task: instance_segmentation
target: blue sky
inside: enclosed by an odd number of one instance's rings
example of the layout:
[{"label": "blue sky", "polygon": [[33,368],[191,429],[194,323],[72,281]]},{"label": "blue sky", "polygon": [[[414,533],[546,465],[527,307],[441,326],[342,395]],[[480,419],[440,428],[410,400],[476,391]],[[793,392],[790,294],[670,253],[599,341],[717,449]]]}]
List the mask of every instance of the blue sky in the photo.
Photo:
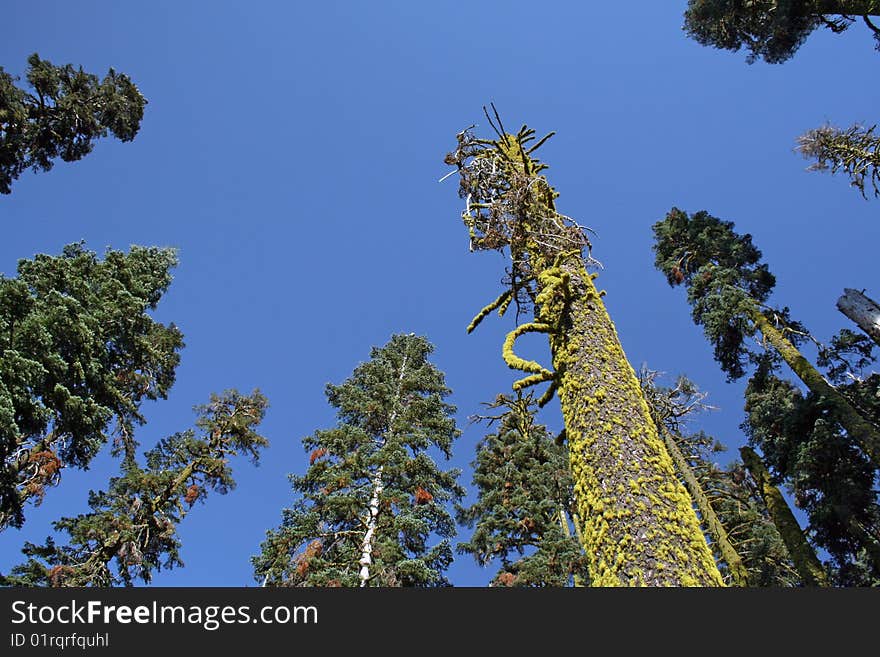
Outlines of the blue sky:
[{"label": "blue sky", "polygon": [[[465,420],[516,378],[501,361],[501,344],[514,319],[491,317],[470,337],[463,330],[475,312],[498,294],[505,261],[495,253],[469,254],[455,175],[439,184],[456,132],[473,123],[489,134],[480,106],[494,100],[510,130],[526,122],[540,133],[559,133],[541,150],[562,211],[595,230],[594,255],[605,265],[599,281],[630,362],[693,378],[720,409],[702,423],[732,449],[742,444],[742,385],[726,383],[679,290],[671,290],[653,267],[650,227],[674,205],[691,212],[704,209],[751,233],[779,281],[774,299],[823,339],[848,323],[833,305],[845,286],[880,296],[876,270],[880,201],[866,202],[839,177],[809,173],[793,146],[797,135],[828,120],[842,124],[877,121],[879,55],[866,29],[858,25],[842,37],[816,32],[790,63],[772,66],[700,46],[683,35],[680,25],[686,2],[585,3],[581,2],[348,2],[290,3],[54,1],[6,4],[0,66],[19,75],[32,51],[58,64],[71,63],[103,75],[110,66],[131,76],[149,101],[141,131],[133,143],[101,142],[87,159],[37,175],[26,173],[0,201],[0,272],[13,276],[17,260],[83,239],[92,250],[146,243],[179,248],[181,264],[156,316],[180,325],[187,342],[170,399],[148,405],[142,444],[191,425],[191,407],[222,388],[262,389],[272,404],[262,430],[272,443],[259,468],[237,463],[238,489],[196,508],[181,526],[184,568],[158,574],[155,585],[253,586],[249,558],[291,497],[286,475],[307,465],[299,438],[335,421],[322,393],[327,382],[340,382],[394,332],[417,332],[436,344],[435,362],[446,374],[462,430],[453,464],[466,469],[483,429]],[[69,471],[41,508],[29,509],[25,529],[0,532],[0,571],[18,562],[21,543],[46,537],[51,519],[84,511],[89,487],[103,487],[114,465],[105,454],[86,472]],[[456,585],[484,585],[492,575],[459,556],[448,574]],[[551,428],[561,425],[555,402],[544,414]],[[524,350],[541,359],[546,349],[535,339]]]}]

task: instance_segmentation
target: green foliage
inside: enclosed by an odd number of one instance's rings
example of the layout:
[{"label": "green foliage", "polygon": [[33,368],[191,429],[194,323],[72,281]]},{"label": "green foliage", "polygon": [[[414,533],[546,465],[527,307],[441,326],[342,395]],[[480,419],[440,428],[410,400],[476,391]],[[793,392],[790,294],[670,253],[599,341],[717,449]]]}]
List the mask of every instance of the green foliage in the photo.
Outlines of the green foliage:
[{"label": "green foliage", "polygon": [[[427,359],[434,348],[424,337],[395,334],[383,348],[372,348],[370,360],[358,366],[344,384],[327,386],[328,401],[337,410],[338,426],[320,430],[302,440],[311,464],[304,475],[289,477],[297,497],[291,507],[283,510],[282,526],[269,531],[259,554],[252,559],[257,580],[272,586],[358,586],[361,555],[368,526],[370,501],[381,481],[372,547],[369,586],[442,586],[448,583],[443,573],[452,561],[451,537],[455,536],[455,523],[445,505],[461,498],[464,490],[457,484],[458,470],[441,471],[428,453],[435,449],[449,459],[453,441],[459,434],[452,417],[455,408],[443,400],[450,394],[442,373]],[[433,535],[441,539],[435,544],[430,544]]]},{"label": "green foliage", "polygon": [[685,284],[694,322],[702,326],[706,336],[713,345],[716,359],[731,380],[743,376],[745,363],[750,356],[744,341],[755,333],[752,315],[757,303],[764,303],[776,283],[766,264],[760,262],[762,253],[753,245],[751,235],[739,235],[733,230],[734,222],[722,221],[702,211],[689,215],[674,207],[664,219],[653,226],[654,238],[655,265],[666,277],[671,286]]},{"label": "green foliage", "polygon": [[[761,449],[765,462],[777,482],[786,484],[792,492],[796,506],[804,510],[809,520],[808,534],[812,542],[829,554],[836,583],[843,585],[871,585],[880,583],[880,567],[878,537],[880,533],[880,508],[877,503],[876,477],[877,469],[868,456],[849,437],[834,405],[823,397],[812,393],[804,394],[790,383],[778,377],[769,359],[759,367],[747,386],[746,395],[747,418],[743,425],[752,444]],[[875,374],[863,380],[852,380],[838,388],[860,411],[875,423],[880,422],[880,375]]]},{"label": "green foliage", "polygon": [[53,160],[77,161],[92,151],[95,140],[106,136],[108,131],[123,142],[131,141],[139,130],[147,101],[127,75],[117,73],[111,68],[103,80],[70,65],[56,66],[34,54],[28,58],[29,67],[26,76],[31,93],[15,86],[16,79],[0,67],[0,194],[11,194],[11,184],[27,169],[47,171],[53,167]]},{"label": "green foliage", "polygon": [[488,434],[478,443],[473,478],[478,491],[477,501],[471,506],[458,508],[458,522],[475,529],[469,542],[459,544],[458,552],[473,555],[478,564],[484,566],[499,558],[501,565],[491,585],[514,586],[564,586],[588,580],[587,560],[577,540],[567,529],[573,503],[573,485],[566,448],[552,439],[546,428],[535,421],[536,404],[531,394],[514,398],[500,395],[489,408],[504,408],[500,415],[479,417],[499,424],[497,432]]},{"label": "green foliage", "polygon": [[811,130],[798,138],[798,149],[805,158],[816,160],[807,170],[814,171],[829,171],[833,174],[842,171],[850,177],[851,185],[859,190],[862,196],[866,198],[866,184],[870,183],[875,197],[880,196],[880,137],[874,134],[875,126],[866,127],[858,125],[854,125],[844,131],[828,124],[817,129]]},{"label": "green foliage", "polygon": [[122,475],[111,480],[107,491],[91,492],[89,499],[90,512],[71,518],[64,518],[54,523],[55,529],[68,535],[68,543],[60,546],[50,536],[42,546],[27,543],[23,550],[28,562],[14,568],[0,583],[17,586],[131,586],[137,578],[148,584],[154,572],[182,565],[177,527],[197,501],[204,502],[210,490],[222,495],[235,486],[229,459],[243,454],[256,463],[261,449],[269,442],[255,431],[265,415],[267,401],[257,390],[247,397],[233,390],[212,397],[209,404],[197,408],[199,433],[192,429],[166,438],[145,454],[144,466],[130,459],[123,462]]},{"label": "green foliage", "polygon": [[754,0],[747,2],[740,0],[689,0],[685,16],[684,28],[688,35],[703,45],[734,51],[747,48],[747,62],[752,63],[759,58],[769,63],[780,63],[790,59],[806,39],[816,28],[825,27],[836,33],[844,32],[856,16],[861,16],[877,35],[877,31],[867,17],[880,13],[880,5],[871,0]]},{"label": "green foliage", "polygon": [[24,520],[22,505],[27,498],[41,499],[46,486],[57,483],[62,466],[85,468],[115,428],[118,447],[123,447],[130,456],[134,452],[133,425],[144,422],[139,410],[142,400],[164,398],[174,381],[183,336],[175,326],[158,323],[148,316],[169,286],[176,256],[172,250],[133,246],[128,253],[108,249],[102,262],[81,244],[71,244],[58,256],[38,255],[32,260],[19,261],[17,278],[0,277],[0,465],[0,526],[20,526]]}]

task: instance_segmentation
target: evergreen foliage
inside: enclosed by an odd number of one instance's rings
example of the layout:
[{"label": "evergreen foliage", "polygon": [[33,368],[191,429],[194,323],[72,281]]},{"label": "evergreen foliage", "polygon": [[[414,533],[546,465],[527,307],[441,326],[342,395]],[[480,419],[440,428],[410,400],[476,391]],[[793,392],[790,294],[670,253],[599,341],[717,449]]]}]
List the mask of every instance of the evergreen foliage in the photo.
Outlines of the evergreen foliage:
[{"label": "evergreen foliage", "polygon": [[358,366],[350,378],[340,385],[327,385],[327,400],[337,410],[338,426],[318,431],[302,440],[311,463],[304,475],[289,477],[297,497],[291,507],[283,510],[282,526],[269,531],[259,554],[253,558],[256,580],[271,586],[447,586],[444,572],[454,558],[450,541],[455,534],[455,523],[446,505],[459,500],[464,492],[457,482],[458,470],[440,470],[429,452],[436,450],[449,459],[453,442],[459,433],[453,419],[454,408],[443,400],[450,394],[442,373],[427,359],[434,348],[425,338],[411,334],[393,336],[385,346],[371,350],[370,360]]},{"label": "evergreen foliage", "polygon": [[544,426],[536,422],[537,406],[531,394],[524,396],[519,394],[515,397],[501,395],[488,407],[503,409],[499,415],[477,417],[492,423],[498,421],[498,431],[486,435],[478,444],[473,477],[478,493],[477,501],[469,507],[460,507],[458,514],[459,522],[474,529],[470,541],[458,545],[458,552],[472,555],[482,567],[497,559],[502,562],[490,585],[495,586],[556,586],[581,585],[589,580],[586,558],[578,541],[568,528],[573,506],[573,485],[566,447],[555,441]]},{"label": "evergreen foliage", "polygon": [[880,3],[873,0],[689,0],[685,16],[684,29],[690,36],[703,45],[734,51],[747,48],[747,62],[752,63],[758,59],[771,63],[781,63],[791,58],[811,33],[818,28],[825,27],[836,33],[844,31],[857,18],[861,18],[877,37],[880,33],[869,17],[880,15]]},{"label": "evergreen foliage", "polygon": [[39,503],[47,487],[58,483],[63,467],[85,468],[113,432],[117,447],[132,455],[136,447],[132,427],[144,421],[139,409],[143,400],[164,398],[174,381],[183,336],[173,324],[163,325],[149,316],[173,280],[170,271],[177,261],[173,250],[133,246],[128,253],[108,249],[103,260],[79,244],[71,244],[58,256],[41,255],[19,262],[17,278],[0,277],[0,491],[0,527],[21,525],[24,521],[23,503],[30,497]]},{"label": "evergreen foliage", "polygon": [[146,453],[143,465],[126,458],[123,463],[121,476],[112,479],[106,491],[91,492],[89,499],[90,512],[71,518],[64,518],[54,523],[55,529],[68,535],[68,543],[60,545],[50,536],[43,545],[27,543],[23,550],[28,562],[14,568],[0,583],[17,586],[130,586],[138,579],[149,584],[154,572],[183,565],[177,528],[196,502],[204,502],[210,490],[223,495],[235,486],[229,458],[244,455],[256,463],[260,452],[269,442],[255,431],[265,415],[267,401],[257,390],[246,396],[234,390],[211,396],[210,403],[198,408],[197,431],[189,430],[164,439]]},{"label": "evergreen foliage", "polygon": [[139,130],[147,102],[130,78],[111,69],[103,79],[69,65],[57,66],[35,54],[29,56],[26,76],[31,92],[15,86],[17,79],[0,68],[0,194],[11,194],[11,184],[27,169],[49,171],[57,158],[70,162],[79,160],[92,151],[95,141],[110,133],[123,142],[131,141]]}]

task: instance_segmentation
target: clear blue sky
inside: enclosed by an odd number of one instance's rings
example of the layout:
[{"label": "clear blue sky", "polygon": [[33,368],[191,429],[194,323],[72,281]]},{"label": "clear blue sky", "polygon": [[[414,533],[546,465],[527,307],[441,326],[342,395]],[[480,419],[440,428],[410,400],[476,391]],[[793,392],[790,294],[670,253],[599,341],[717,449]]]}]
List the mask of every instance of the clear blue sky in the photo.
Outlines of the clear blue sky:
[{"label": "clear blue sky", "polygon": [[[237,464],[238,489],[196,508],[181,526],[185,567],[157,575],[156,585],[253,585],[249,558],[291,497],[286,475],[307,465],[299,438],[335,421],[322,393],[326,382],[340,382],[394,331],[423,333],[436,345],[435,362],[447,375],[463,430],[453,463],[466,469],[482,430],[465,419],[514,380],[500,358],[502,338],[514,320],[491,317],[470,337],[463,330],[475,312],[498,294],[505,261],[495,253],[469,254],[455,176],[438,185],[456,132],[473,123],[488,133],[480,106],[494,100],[509,129],[523,124],[559,134],[541,150],[562,211],[597,231],[593,253],[605,266],[599,282],[631,363],[688,375],[711,393],[710,401],[721,408],[703,424],[733,449],[741,444],[742,386],[725,383],[679,289],[671,290],[653,267],[650,226],[675,205],[690,212],[705,209],[751,233],[779,280],[774,299],[823,339],[848,323],[833,305],[845,285],[880,295],[876,270],[880,201],[866,202],[842,178],[804,172],[807,163],[793,151],[795,136],[828,120],[843,124],[878,121],[878,54],[862,25],[841,36],[817,32],[786,65],[746,64],[743,56],[704,48],[684,36],[680,28],[685,2],[482,2],[115,2],[5,2],[0,66],[22,74],[29,53],[103,74],[111,66],[131,76],[149,100],[142,129],[133,143],[101,142],[87,159],[37,175],[26,173],[0,201],[0,272],[13,276],[17,260],[83,239],[94,250],[144,244],[178,247],[182,261],[157,317],[180,325],[187,344],[170,398],[147,407],[149,424],[139,431],[143,445],[192,424],[191,408],[215,390],[261,388],[272,404],[262,430],[273,442],[260,467]],[[42,541],[53,518],[85,511],[88,489],[104,487],[113,463],[103,455],[88,472],[69,471],[41,508],[30,508],[25,529],[0,532],[0,571],[18,562],[24,540]],[[458,585],[484,585],[493,574],[458,556],[449,576]],[[559,428],[558,404],[545,412],[547,424]],[[539,359],[546,352],[536,340],[527,345]]]}]

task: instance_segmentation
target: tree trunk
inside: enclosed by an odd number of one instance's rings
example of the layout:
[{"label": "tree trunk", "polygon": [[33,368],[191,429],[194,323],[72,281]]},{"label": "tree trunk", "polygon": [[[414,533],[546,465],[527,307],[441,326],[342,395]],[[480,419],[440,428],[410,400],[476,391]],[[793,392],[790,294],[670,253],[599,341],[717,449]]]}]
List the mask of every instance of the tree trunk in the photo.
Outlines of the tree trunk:
[{"label": "tree trunk", "polygon": [[[558,513],[558,517],[563,534],[568,538],[571,538],[571,530],[569,524],[567,515],[564,508],[560,507]],[[572,574],[574,587],[584,587],[584,583],[581,577],[576,574]]]},{"label": "tree trunk", "polygon": [[862,292],[849,288],[845,288],[844,293],[837,301],[837,309],[855,323],[880,346],[880,306]]},{"label": "tree trunk", "polygon": [[685,486],[695,503],[700,513],[704,525],[721,557],[726,564],[730,573],[731,582],[734,586],[741,587],[749,586],[748,572],[739,554],[730,541],[726,530],[718,517],[697,478],[675,440],[669,431],[661,426],[660,430],[667,448],[679,474],[684,481]]},{"label": "tree trunk", "polygon": [[[372,554],[380,507],[380,501],[384,486],[382,476],[383,467],[378,466],[372,478],[372,495],[369,503],[368,512],[367,528],[362,542],[361,557],[358,562],[361,567],[359,573],[360,587],[366,587],[370,578],[370,567],[372,563]],[[407,356],[404,352],[401,366],[398,383],[387,428],[388,433],[392,432],[398,414],[403,381],[406,369]],[[386,441],[384,435],[378,440],[378,448],[382,447]]]},{"label": "tree trunk", "polygon": [[820,398],[833,405],[838,419],[852,438],[857,442],[876,465],[880,466],[880,431],[870,422],[860,415],[856,408],[809,363],[798,350],[766,317],[759,309],[755,308],[751,316],[762,334],[809,389]]},{"label": "tree trunk", "polygon": [[[635,374],[624,354],[614,326],[579,254],[566,260],[555,276],[551,267],[538,275],[539,289],[536,319],[550,328],[550,342],[570,454],[578,514],[583,520],[582,532],[593,586],[641,585],[648,586],[722,586],[723,582],[695,515],[690,497],[677,478],[671,458],[659,436]],[[562,286],[565,280],[564,303],[551,298],[552,285]]]},{"label": "tree trunk", "polygon": [[768,471],[755,451],[746,446],[740,449],[741,456],[746,467],[755,481],[773,522],[779,532],[794,563],[805,584],[809,586],[829,586],[826,574],[815,552],[806,540],[802,531],[788,504],[777,487],[773,485]]},{"label": "tree trunk", "polygon": [[[586,266],[583,249],[589,246],[581,226],[556,211],[554,200],[557,195],[540,171],[547,167],[530,156],[550,135],[525,148],[535,134],[524,125],[517,135],[500,133],[497,142],[470,138],[467,130],[458,135],[459,149],[446,160],[458,164],[467,207],[462,217],[469,230],[472,248],[497,250],[509,246],[512,262],[511,287],[472,321],[469,332],[495,307],[503,313],[513,298],[518,304],[524,292],[531,298],[535,322],[520,325],[506,337],[502,353],[509,367],[532,373],[514,384],[516,391],[547,380],[551,386],[538,403],[546,403],[555,390],[560,399],[574,485],[575,508],[592,586],[723,586],[723,581],[702,532],[689,495],[676,476],[674,466],[655,425],[636,376],[625,355],[615,329]],[[528,332],[548,333],[554,372],[516,356],[513,350],[516,337]]]}]

